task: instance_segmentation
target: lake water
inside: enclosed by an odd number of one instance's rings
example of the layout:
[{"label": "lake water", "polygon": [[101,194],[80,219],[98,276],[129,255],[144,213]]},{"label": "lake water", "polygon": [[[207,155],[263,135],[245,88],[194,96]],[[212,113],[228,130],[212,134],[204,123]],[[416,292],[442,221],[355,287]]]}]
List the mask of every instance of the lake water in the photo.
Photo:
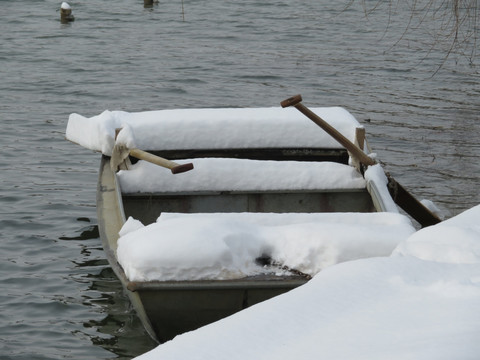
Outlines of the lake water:
[{"label": "lake water", "polygon": [[[467,54],[453,53],[445,60],[447,42],[439,41],[434,49],[432,36],[444,20],[427,17],[420,26],[414,21],[405,33],[412,13],[396,2],[384,4],[366,17],[361,1],[344,10],[347,1],[308,0],[297,2],[283,0],[234,2],[226,0],[184,1],[184,21],[181,1],[162,2],[146,9],[141,0],[70,1],[77,21],[62,25],[59,20],[60,1],[44,0],[0,1],[0,145],[3,158],[0,167],[0,214],[0,359],[128,359],[155,347],[137,320],[103,254],[96,225],[95,192],[100,156],[64,140],[64,133],[70,112],[93,117],[107,109],[132,111],[206,107],[269,107],[292,95],[301,93],[307,106],[344,106],[365,125],[371,144],[394,177],[419,197],[432,200],[451,216],[480,203],[478,180],[480,173],[480,75],[478,58],[470,58]],[[466,51],[477,50],[468,43]]]}]

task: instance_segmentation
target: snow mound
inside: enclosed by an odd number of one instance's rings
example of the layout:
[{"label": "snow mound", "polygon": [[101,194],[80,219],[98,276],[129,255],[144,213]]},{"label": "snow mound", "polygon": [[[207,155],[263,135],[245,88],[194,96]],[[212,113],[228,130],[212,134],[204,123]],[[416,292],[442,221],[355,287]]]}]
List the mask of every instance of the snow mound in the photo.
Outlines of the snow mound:
[{"label": "snow mound", "polygon": [[413,235],[406,241],[400,244],[394,251],[394,255],[413,256],[425,260],[450,263],[455,264],[480,264],[480,225],[478,220],[480,219],[480,205],[460,214],[453,218],[442,222],[435,226],[424,228]]}]

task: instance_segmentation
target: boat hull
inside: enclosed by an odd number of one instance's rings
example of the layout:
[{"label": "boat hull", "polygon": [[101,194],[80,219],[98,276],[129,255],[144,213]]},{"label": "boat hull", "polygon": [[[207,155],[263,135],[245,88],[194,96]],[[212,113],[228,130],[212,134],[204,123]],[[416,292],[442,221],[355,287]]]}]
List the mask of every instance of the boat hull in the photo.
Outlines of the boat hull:
[{"label": "boat hull", "polygon": [[157,282],[130,282],[118,262],[116,256],[117,242],[119,238],[119,232],[125,221],[125,214],[121,194],[116,182],[116,178],[110,167],[110,158],[102,155],[97,192],[97,211],[100,235],[105,252],[110,265],[122,284],[137,314],[152,338],[160,342],[164,342],[179,334],[193,330],[226,317],[246,308],[291,290],[307,282],[309,277],[293,273],[288,276],[278,276],[272,275],[254,276],[236,280]]},{"label": "boat hull", "polygon": [[193,330],[231,315],[248,307],[284,293],[307,282],[307,278],[296,276],[273,279],[273,276],[269,278],[265,277],[248,278],[242,280],[218,281],[135,283],[129,283],[126,288],[138,294],[145,312],[150,320],[152,328],[160,342],[166,341],[181,333]]}]

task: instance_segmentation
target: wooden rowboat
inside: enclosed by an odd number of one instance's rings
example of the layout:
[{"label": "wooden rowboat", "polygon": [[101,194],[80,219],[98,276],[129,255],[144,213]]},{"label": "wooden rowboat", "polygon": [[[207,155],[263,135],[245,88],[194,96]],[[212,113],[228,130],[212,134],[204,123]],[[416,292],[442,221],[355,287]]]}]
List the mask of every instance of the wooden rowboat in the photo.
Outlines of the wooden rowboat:
[{"label": "wooden rowboat", "polygon": [[[316,211],[361,212],[376,212],[375,204],[382,204],[382,199],[371,195],[366,189],[355,191],[343,190],[315,192],[236,193],[178,194],[122,194],[118,186],[116,175],[111,169],[109,157],[103,156],[101,161],[97,197],[97,212],[100,235],[109,263],[125,288],[129,298],[150,335],[161,342],[168,340],[181,333],[192,330],[230,315],[245,308],[285,292],[303,284],[309,280],[308,276],[295,273],[286,276],[266,275],[230,280],[131,282],[125,274],[116,257],[118,234],[127,218],[131,216],[145,224],[153,223],[162,211],[175,211],[193,208],[200,212],[249,211],[249,208],[240,208],[242,204],[248,203],[258,211],[266,210],[280,212],[303,211],[303,204],[310,212],[314,206]],[[305,149],[295,155],[301,158],[304,153],[311,159],[312,149]],[[335,155],[339,161],[347,158],[346,153],[339,150]],[[174,158],[172,153],[169,158]]]},{"label": "wooden rowboat", "polygon": [[[227,141],[226,145],[194,148],[190,146],[157,148],[142,147],[150,153],[175,161],[188,158],[196,167],[187,174],[202,173],[197,165],[215,158],[220,165],[228,161],[261,162],[255,171],[262,172],[265,164],[274,166],[273,170],[282,168],[283,164],[304,164],[319,166],[323,164],[335,164],[355,173],[354,175],[363,181],[363,186],[316,186],[312,188],[283,186],[270,188],[265,184],[260,188],[248,184],[235,190],[196,187],[204,180],[193,180],[188,188],[181,190],[158,186],[153,190],[126,190],[122,178],[129,170],[118,173],[112,167],[112,154],[92,147],[103,152],[100,167],[97,192],[97,209],[99,232],[108,261],[122,284],[139,317],[150,335],[161,343],[177,335],[213,322],[302,285],[310,279],[310,275],[264,258],[265,273],[231,279],[159,280],[137,281],[128,277],[117,256],[119,234],[127,219],[131,217],[140,221],[145,225],[154,223],[161,213],[211,214],[226,213],[296,213],[321,214],[342,213],[346,215],[356,213],[397,212],[385,184],[365,177],[361,165],[352,161],[346,149],[337,143],[326,145],[319,141],[317,147],[306,141],[300,141],[298,147],[283,143],[264,146],[264,142],[256,146],[249,143],[247,147],[238,146],[239,142]],[[209,123],[205,132],[214,144],[220,129]],[[362,147],[365,143],[361,126],[352,140]],[[72,132],[66,136],[72,141],[82,143]],[[76,120],[86,121],[75,116],[71,120],[73,130]],[[214,109],[215,116],[222,113],[222,109]],[[243,113],[251,117],[252,109]],[[187,115],[195,116],[196,112],[191,110]],[[179,125],[176,131],[180,132],[185,128]],[[203,116],[208,115],[208,111],[199,112]],[[242,109],[237,109],[236,116],[242,113]],[[275,269],[279,267],[283,268],[281,274]],[[270,129],[266,128],[264,133],[269,135]],[[135,158],[128,158],[130,162],[135,163]],[[163,114],[155,114],[155,120]],[[293,179],[300,174],[291,174]],[[234,112],[224,109],[226,114]]]}]

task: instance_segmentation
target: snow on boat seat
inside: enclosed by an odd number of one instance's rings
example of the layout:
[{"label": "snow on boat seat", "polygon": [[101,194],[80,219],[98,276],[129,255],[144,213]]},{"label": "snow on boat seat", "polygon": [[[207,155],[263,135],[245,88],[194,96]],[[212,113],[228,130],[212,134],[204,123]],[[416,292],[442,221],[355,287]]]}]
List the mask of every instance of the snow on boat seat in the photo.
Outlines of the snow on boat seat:
[{"label": "snow on boat seat", "polygon": [[[137,220],[129,218],[120,232],[117,253],[119,261],[130,281],[149,281],[227,279],[235,279],[272,272],[283,276],[285,267],[297,270],[312,276],[328,266],[341,262],[362,258],[378,256],[389,256],[398,243],[408,238],[415,230],[406,216],[396,213],[299,213],[295,214],[241,213],[189,214],[163,213],[154,224],[144,226]],[[280,267],[265,266],[258,262],[258,258],[269,258]]]},{"label": "snow on boat seat", "polygon": [[191,171],[174,175],[169,171],[144,161],[140,161],[127,170],[118,171],[118,178],[126,217],[131,216],[147,224],[155,221],[161,212],[182,212],[186,213],[211,212],[343,212],[368,212],[375,211],[371,198],[366,188],[366,181],[352,166],[332,162],[273,161],[221,158],[203,158],[176,162],[193,162],[195,168]]},{"label": "snow on boat seat", "polygon": [[[314,148],[337,149],[341,147],[335,140],[295,109],[284,109],[279,108],[251,108],[193,109],[182,109],[139,112],[106,111],[99,115],[89,118],[76,114],[70,114],[66,132],[67,139],[83,146],[110,156],[115,142],[115,129],[129,127],[134,135],[136,148],[154,151],[188,149],[237,149],[268,148]],[[354,140],[356,128],[360,127],[358,121],[345,109],[338,107],[312,108],[313,111],[323,118],[350,140]]]},{"label": "snow on boat seat", "polygon": [[194,171],[173,175],[165,169],[144,161],[140,161],[127,170],[118,172],[122,193],[134,193],[138,192],[157,193],[202,192],[232,191],[241,192],[252,191],[319,190],[344,189],[364,189],[366,185],[364,178],[351,166],[330,162],[263,161],[227,158],[204,158],[200,159],[190,159],[176,162],[181,163],[194,162]]}]

